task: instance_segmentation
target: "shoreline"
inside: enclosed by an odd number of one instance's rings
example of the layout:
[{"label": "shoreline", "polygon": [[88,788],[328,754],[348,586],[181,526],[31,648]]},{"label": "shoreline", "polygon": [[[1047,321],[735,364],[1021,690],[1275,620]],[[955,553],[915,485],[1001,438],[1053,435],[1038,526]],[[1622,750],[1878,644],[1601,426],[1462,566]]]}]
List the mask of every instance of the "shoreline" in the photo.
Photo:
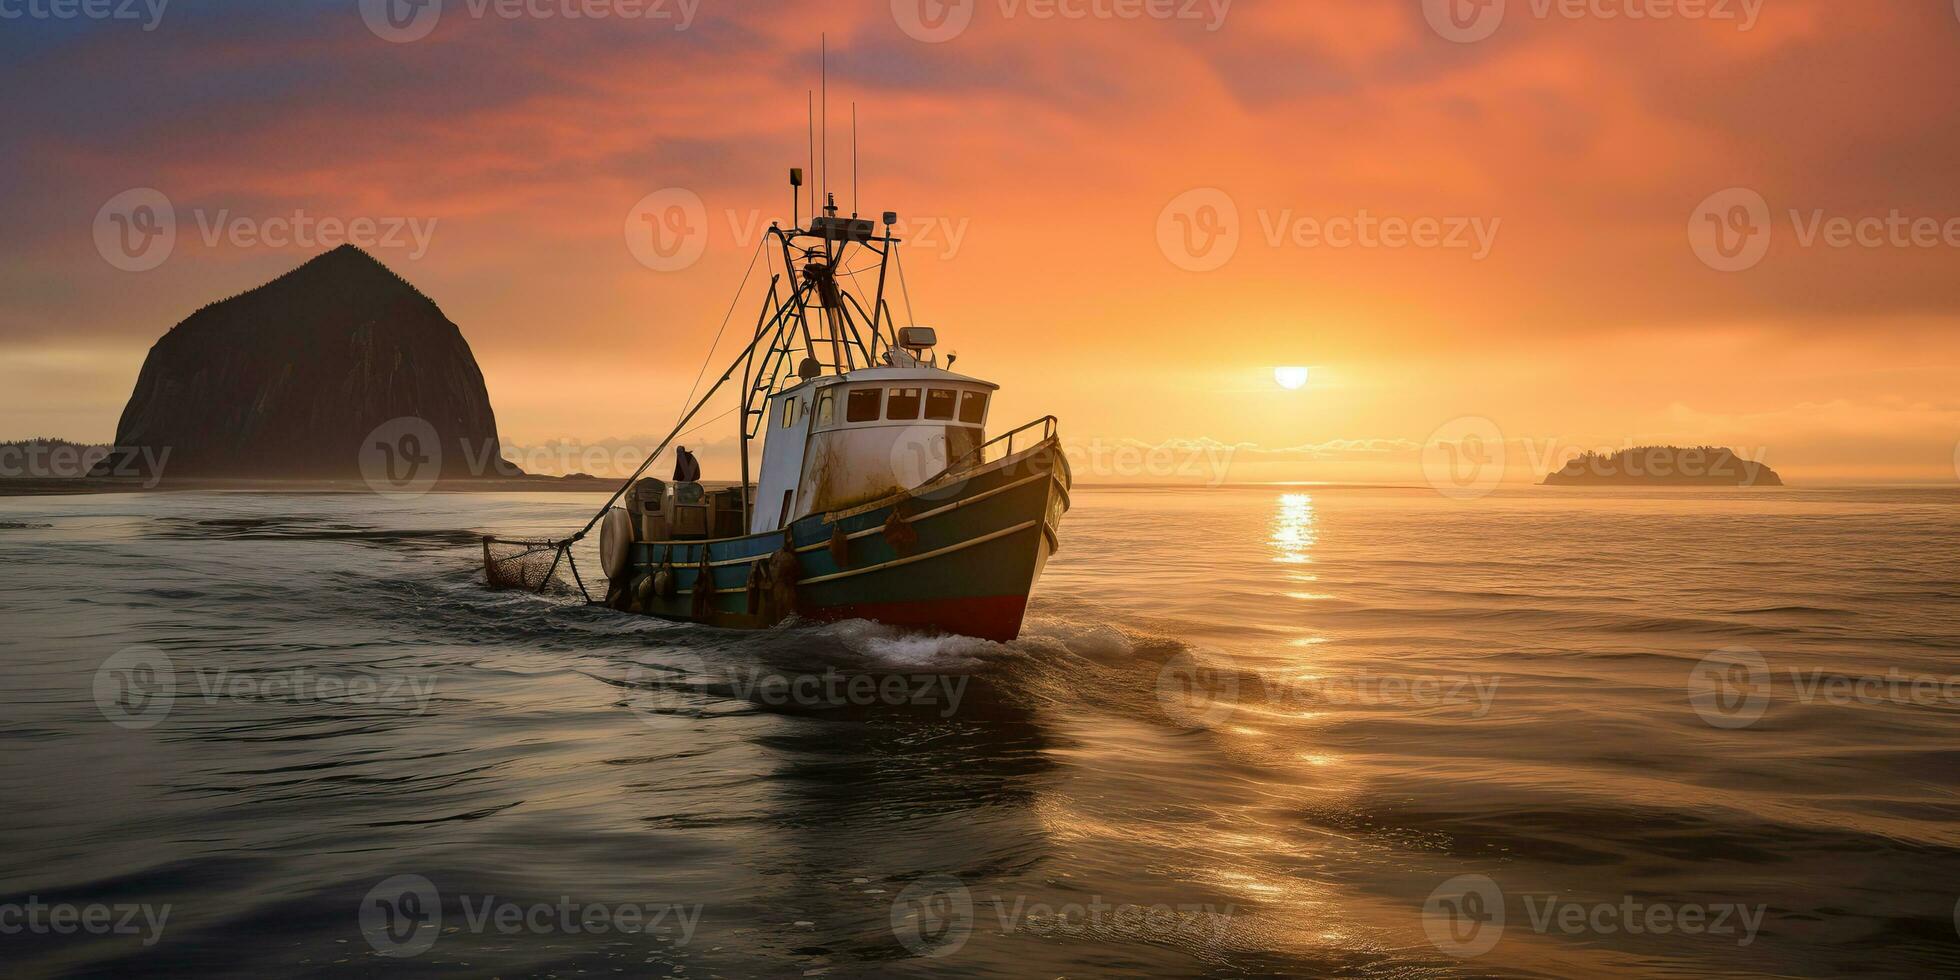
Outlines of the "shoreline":
[{"label": "shoreline", "polygon": [[[0,478],[0,497],[61,496],[114,493],[232,492],[332,494],[377,494],[366,482],[356,479],[244,479],[222,478],[168,480],[154,483],[135,477],[78,477],[74,478]],[[583,476],[565,477],[529,476],[525,477],[442,480],[425,492],[435,493],[553,492],[578,493],[610,493],[618,489],[624,481]]]}]

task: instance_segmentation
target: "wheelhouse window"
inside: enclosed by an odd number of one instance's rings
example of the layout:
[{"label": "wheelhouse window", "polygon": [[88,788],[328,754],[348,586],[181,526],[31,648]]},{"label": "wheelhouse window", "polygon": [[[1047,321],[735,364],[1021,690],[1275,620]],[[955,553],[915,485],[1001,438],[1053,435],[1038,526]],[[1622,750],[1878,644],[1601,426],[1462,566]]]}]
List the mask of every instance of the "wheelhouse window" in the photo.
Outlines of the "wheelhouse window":
[{"label": "wheelhouse window", "polygon": [[827,389],[820,393],[818,397],[816,412],[816,425],[826,427],[836,424],[836,391]]},{"label": "wheelhouse window", "polygon": [[889,420],[914,420],[919,419],[922,399],[922,388],[891,388],[887,402],[885,418]]},{"label": "wheelhouse window", "polygon": [[989,398],[989,393],[976,391],[961,392],[959,419],[963,424],[978,425],[983,423],[986,415]]},{"label": "wheelhouse window", "polygon": [[854,423],[875,421],[879,419],[883,403],[883,389],[875,388],[863,388],[849,391],[847,395],[846,408],[846,421]]},{"label": "wheelhouse window", "polygon": [[950,421],[955,417],[955,408],[959,392],[949,389],[929,389],[926,395],[924,419]]},{"label": "wheelhouse window", "polygon": [[783,403],[780,426],[786,429],[792,427],[796,422],[798,418],[800,402],[795,398],[786,398]]}]

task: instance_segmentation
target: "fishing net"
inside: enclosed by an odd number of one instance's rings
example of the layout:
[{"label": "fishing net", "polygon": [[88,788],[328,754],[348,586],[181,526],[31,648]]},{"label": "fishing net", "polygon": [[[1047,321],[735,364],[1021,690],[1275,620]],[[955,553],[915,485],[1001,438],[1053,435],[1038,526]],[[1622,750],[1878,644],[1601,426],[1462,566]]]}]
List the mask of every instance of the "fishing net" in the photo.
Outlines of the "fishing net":
[{"label": "fishing net", "polygon": [[513,540],[485,537],[483,542],[486,582],[492,589],[517,589],[541,593],[558,580],[558,572],[561,567],[569,569],[581,593],[586,591],[570,549],[576,539],[555,541]]}]

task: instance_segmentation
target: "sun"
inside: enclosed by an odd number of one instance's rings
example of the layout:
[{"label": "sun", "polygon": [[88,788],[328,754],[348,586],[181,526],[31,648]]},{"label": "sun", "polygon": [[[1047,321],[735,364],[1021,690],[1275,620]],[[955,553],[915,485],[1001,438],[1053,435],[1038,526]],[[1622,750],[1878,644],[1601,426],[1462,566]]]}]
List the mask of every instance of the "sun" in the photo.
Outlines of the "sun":
[{"label": "sun", "polygon": [[1279,386],[1287,390],[1299,390],[1305,387],[1309,381],[1310,373],[1309,368],[1304,366],[1283,366],[1274,368],[1274,379]]}]

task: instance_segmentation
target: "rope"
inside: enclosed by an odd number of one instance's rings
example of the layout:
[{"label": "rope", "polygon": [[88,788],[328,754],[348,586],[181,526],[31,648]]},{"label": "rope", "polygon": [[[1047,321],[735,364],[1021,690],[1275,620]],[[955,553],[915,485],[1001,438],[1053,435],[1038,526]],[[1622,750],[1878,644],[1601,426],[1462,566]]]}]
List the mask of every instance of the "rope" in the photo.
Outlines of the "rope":
[{"label": "rope", "polygon": [[714,353],[739,303],[742,293],[768,240],[766,235],[759,239],[754,253],[721,324],[685,399],[682,404],[681,411],[685,412],[692,399],[707,368],[712,361]]},{"label": "rope", "polygon": [[676,439],[684,437],[694,432],[698,431],[724,419],[738,410],[739,406],[729,409],[715,417],[698,424],[674,437]]}]

